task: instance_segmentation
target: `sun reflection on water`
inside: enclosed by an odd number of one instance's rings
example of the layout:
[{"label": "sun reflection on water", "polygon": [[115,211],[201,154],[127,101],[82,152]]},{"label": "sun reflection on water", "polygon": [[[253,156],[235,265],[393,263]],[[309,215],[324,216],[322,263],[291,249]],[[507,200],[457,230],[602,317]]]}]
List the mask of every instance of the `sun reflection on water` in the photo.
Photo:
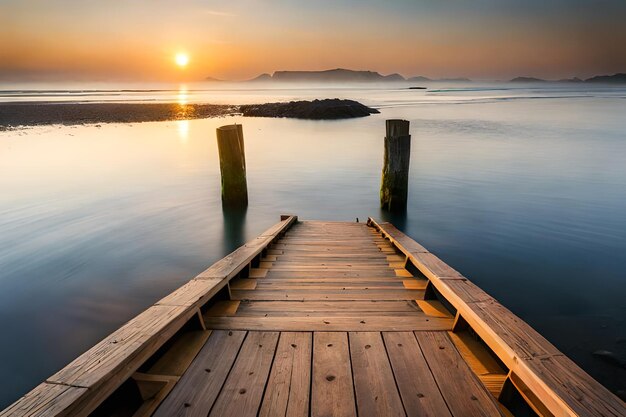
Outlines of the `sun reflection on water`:
[{"label": "sun reflection on water", "polygon": [[177,125],[177,129],[179,138],[179,140],[182,144],[186,144],[188,142],[189,128],[189,120],[178,120],[176,121]]},{"label": "sun reflection on water", "polygon": [[177,97],[177,103],[182,106],[187,105],[189,96],[188,89],[186,85],[181,85],[178,92]]}]

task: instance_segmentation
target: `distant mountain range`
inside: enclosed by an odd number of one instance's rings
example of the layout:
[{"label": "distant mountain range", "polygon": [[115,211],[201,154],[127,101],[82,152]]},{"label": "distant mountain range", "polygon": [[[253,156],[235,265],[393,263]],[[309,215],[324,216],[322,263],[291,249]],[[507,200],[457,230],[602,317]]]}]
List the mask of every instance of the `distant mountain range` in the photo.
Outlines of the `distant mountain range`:
[{"label": "distant mountain range", "polygon": [[[457,82],[471,82],[466,78],[444,79],[436,80],[421,76],[412,77],[408,79],[397,73],[385,75],[372,71],[361,71],[338,68],[336,69],[317,71],[276,71],[273,75],[266,73],[260,75],[247,82],[346,82],[400,82],[404,81],[417,82],[432,82],[436,81]],[[211,77],[207,77],[205,81],[219,81]]]},{"label": "distant mountain range", "polygon": [[510,82],[517,83],[541,83],[548,82],[571,83],[596,83],[619,84],[626,83],[626,73],[617,73],[613,75],[606,75],[596,76],[583,80],[579,78],[575,77],[567,79],[555,80],[547,80],[538,78],[530,77],[517,77],[510,80]]},{"label": "distant mountain range", "polygon": [[[472,82],[472,80],[465,78],[455,78],[433,79],[422,76],[418,76],[406,78],[401,75],[396,73],[385,75],[372,71],[361,71],[338,68],[336,69],[317,71],[277,71],[272,74],[265,73],[247,81],[251,82],[356,82],[399,82],[404,81],[420,83],[435,82]],[[574,78],[558,80],[546,80],[538,78],[528,77],[517,77],[509,81],[515,83],[539,83],[546,82],[579,83],[626,83],[626,73],[619,73],[612,75],[595,76],[584,80],[574,77]],[[207,77],[204,81],[222,81],[211,77]]]}]

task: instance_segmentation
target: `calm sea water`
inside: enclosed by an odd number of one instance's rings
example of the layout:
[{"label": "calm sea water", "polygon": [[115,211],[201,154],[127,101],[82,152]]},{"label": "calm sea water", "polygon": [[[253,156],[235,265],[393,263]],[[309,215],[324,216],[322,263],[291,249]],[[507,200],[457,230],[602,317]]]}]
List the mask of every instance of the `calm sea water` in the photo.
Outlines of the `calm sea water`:
[{"label": "calm sea water", "polygon": [[[242,89],[238,87],[179,86],[151,91],[107,91],[101,86],[46,87],[46,91],[24,91],[28,86],[0,86],[0,101],[64,100],[75,101],[121,100],[232,103],[327,97],[353,98],[381,109],[381,114],[361,119],[337,121],[312,121],[231,117],[227,118],[120,125],[48,126],[0,132],[0,377],[0,408],[8,404],[138,313],[223,256],[279,220],[280,213],[295,213],[303,219],[362,220],[369,216],[390,220],[505,304],[613,391],[626,389],[626,370],[591,354],[599,349],[613,352],[620,361],[626,359],[626,89],[613,87],[476,85],[433,85],[427,92],[390,87]],[[409,204],[406,216],[392,218],[379,211],[378,199],[385,118],[405,118],[411,121],[412,141]],[[243,123],[251,204],[244,216],[222,212],[215,128],[231,122]],[[115,90],[142,90],[125,86]]]}]

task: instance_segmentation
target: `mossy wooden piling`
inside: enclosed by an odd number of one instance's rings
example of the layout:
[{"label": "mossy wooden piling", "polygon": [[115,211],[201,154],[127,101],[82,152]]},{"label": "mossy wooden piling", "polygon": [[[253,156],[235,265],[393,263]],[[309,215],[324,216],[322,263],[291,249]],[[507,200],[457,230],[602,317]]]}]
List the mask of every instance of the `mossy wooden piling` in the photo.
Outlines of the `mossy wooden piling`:
[{"label": "mossy wooden piling", "polygon": [[380,194],[381,208],[391,211],[406,211],[408,191],[408,180],[410,156],[410,147],[411,137],[409,133],[409,121],[403,120],[393,119],[386,121],[386,135],[384,141],[384,154]]},{"label": "mossy wooden piling", "polygon": [[222,202],[225,207],[247,207],[248,201],[244,142],[242,125],[238,124],[234,124],[220,127],[216,129],[221,175],[221,184]]}]

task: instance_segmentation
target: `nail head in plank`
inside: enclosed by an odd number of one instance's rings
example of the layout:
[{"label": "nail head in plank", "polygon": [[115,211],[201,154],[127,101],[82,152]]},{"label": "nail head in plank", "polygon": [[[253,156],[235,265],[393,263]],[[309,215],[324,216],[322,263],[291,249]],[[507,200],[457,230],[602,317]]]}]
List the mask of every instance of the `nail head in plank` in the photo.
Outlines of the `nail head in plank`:
[{"label": "nail head in plank", "polygon": [[207,342],[170,394],[163,402],[154,415],[156,417],[167,417],[176,415],[197,416],[207,416],[224,383],[233,364],[247,332],[237,331],[213,331]]},{"label": "nail head in plank", "polygon": [[496,401],[477,378],[462,358],[445,332],[415,332],[418,342],[431,371],[446,402],[453,415],[466,416],[502,416]]},{"label": "nail head in plank", "polygon": [[400,398],[380,332],[349,332],[350,351],[358,413],[360,417],[388,416],[404,417],[405,413]]},{"label": "nail head in plank", "polygon": [[211,417],[256,417],[262,398],[277,344],[279,333],[275,332],[248,332],[234,365],[209,415]]},{"label": "nail head in plank", "polygon": [[450,417],[451,415],[415,337],[412,332],[384,332],[383,337],[395,377],[405,408],[408,417],[426,416],[439,417]]},{"label": "nail head in plank", "polygon": [[347,333],[341,332],[316,332],[313,336],[314,341],[311,413],[311,417],[356,417],[355,402]]},{"label": "nail head in plank", "polygon": [[288,417],[306,417],[309,413],[312,349],[312,333],[304,332],[281,332],[278,345],[261,407],[259,413],[259,417],[283,416]]},{"label": "nail head in plank", "polygon": [[436,331],[446,331],[452,328],[452,319],[429,317],[419,313],[413,315],[403,316],[388,316],[346,317],[331,315],[324,317],[297,317],[293,316],[271,317],[255,317],[245,316],[223,317],[205,317],[206,326],[210,329],[229,329],[265,331],[394,331]]}]

